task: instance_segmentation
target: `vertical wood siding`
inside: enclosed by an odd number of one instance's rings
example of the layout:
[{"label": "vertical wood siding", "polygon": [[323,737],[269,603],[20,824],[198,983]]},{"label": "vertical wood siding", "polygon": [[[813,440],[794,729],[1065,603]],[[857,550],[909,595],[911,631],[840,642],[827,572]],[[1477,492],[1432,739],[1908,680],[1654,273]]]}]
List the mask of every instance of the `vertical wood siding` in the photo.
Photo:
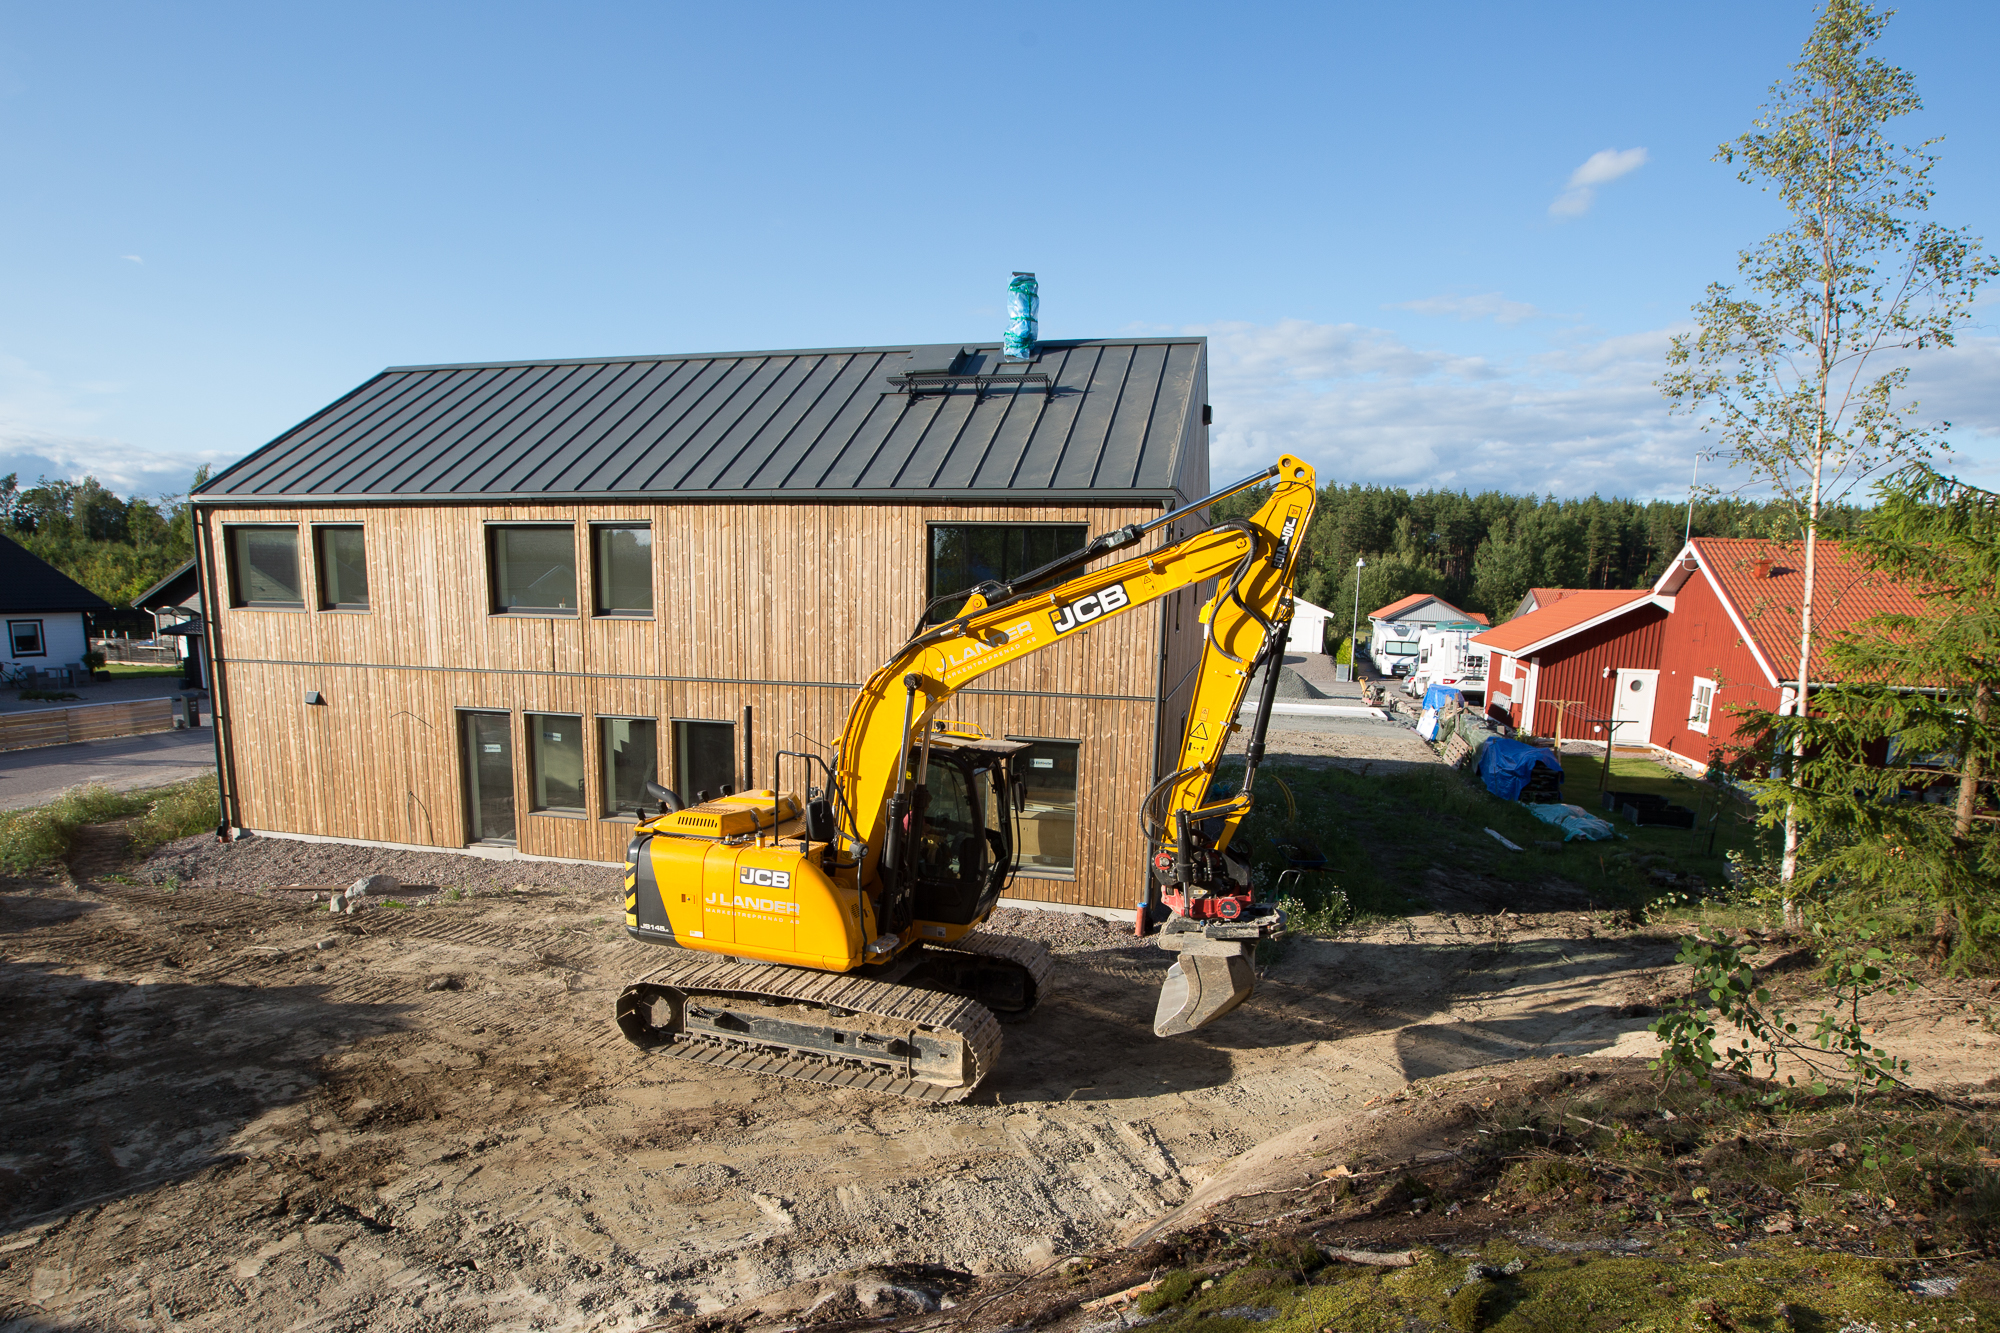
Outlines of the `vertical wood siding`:
[{"label": "vertical wood siding", "polygon": [[[530,813],[523,712],[583,715],[587,799],[603,802],[596,716],[657,717],[663,753],[671,749],[670,719],[737,720],[744,705],[754,709],[757,783],[769,783],[772,750],[832,747],[857,685],[906,638],[923,604],[929,522],[1081,522],[1093,534],[1156,515],[1158,509],[826,504],[674,505],[392,507],[221,511],[209,514],[211,552],[222,555],[231,521],[299,524],[301,573],[311,606],[317,586],[312,523],[360,523],[364,528],[371,608],[365,612],[230,609],[222,587],[216,624],[225,741],[241,825],[264,830],[445,847],[467,842],[456,715],[469,709],[512,714],[518,850],[526,854],[616,862],[629,836],[629,820]],[[998,734],[1080,740],[1078,863],[1075,881],[1021,877],[1009,893],[1052,901],[1122,908],[1138,897],[1143,858],[1136,806],[1178,739],[1171,697],[1199,648],[1196,593],[1181,593],[997,671],[955,699],[949,713]],[[653,525],[653,619],[490,615],[484,526],[491,522],[558,522],[576,525],[579,602],[591,605],[589,521],[643,521]]]},{"label": "vertical wood siding", "polygon": [[[1776,710],[1781,691],[1771,684],[1738,630],[1705,571],[1696,571],[1678,593],[1663,646],[1652,734],[1654,743],[1696,763],[1705,763],[1714,752],[1733,757],[1739,748],[1739,728],[1732,710],[1746,706]],[[1693,681],[1697,676],[1713,680],[1717,686],[1706,735],[1688,726],[1692,708]]]},{"label": "vertical wood siding", "polygon": [[[1658,666],[1667,613],[1657,607],[1644,606],[1534,654],[1540,668],[1532,725],[1535,735],[1554,735],[1558,712],[1552,701],[1564,700],[1579,701],[1582,707],[1565,710],[1570,720],[1582,716],[1598,723],[1611,716],[1618,668],[1652,669]],[[1593,734],[1565,722],[1564,737],[1590,739]]]}]

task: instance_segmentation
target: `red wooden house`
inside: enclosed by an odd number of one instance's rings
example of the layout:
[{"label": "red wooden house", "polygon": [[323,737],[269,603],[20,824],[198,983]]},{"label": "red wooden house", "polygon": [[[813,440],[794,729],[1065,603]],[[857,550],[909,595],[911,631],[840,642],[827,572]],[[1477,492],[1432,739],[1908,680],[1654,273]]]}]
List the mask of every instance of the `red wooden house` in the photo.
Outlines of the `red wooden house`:
[{"label": "red wooden house", "polygon": [[[1737,710],[1746,706],[1775,711],[1789,709],[1796,687],[1803,574],[1800,548],[1754,539],[1698,538],[1686,545],[1650,591],[1574,593],[1475,638],[1499,658],[1487,708],[1496,718],[1530,734],[1555,735],[1559,718],[1589,718],[1589,727],[1565,726],[1565,738],[1600,738],[1603,719],[1613,722],[1618,744],[1646,744],[1697,767],[1740,750]],[[1812,686],[1827,684],[1823,645],[1870,617],[1889,612],[1916,612],[1920,605],[1909,591],[1851,559],[1836,541],[1818,544]]]}]

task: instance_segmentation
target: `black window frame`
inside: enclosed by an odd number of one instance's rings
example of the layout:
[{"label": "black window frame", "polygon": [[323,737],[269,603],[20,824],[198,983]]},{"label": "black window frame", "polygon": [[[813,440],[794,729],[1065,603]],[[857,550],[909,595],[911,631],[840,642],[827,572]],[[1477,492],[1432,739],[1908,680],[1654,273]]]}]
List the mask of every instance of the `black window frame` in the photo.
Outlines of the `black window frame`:
[{"label": "black window frame", "polygon": [[372,584],[368,570],[366,526],[359,522],[326,522],[311,524],[315,582],[318,610],[359,613],[372,611],[372,585],[370,599],[357,602],[338,602],[329,596],[327,573],[329,561],[323,541],[324,537],[331,532],[350,530],[362,536],[362,578]]},{"label": "black window frame", "polygon": [[[306,570],[301,558],[298,523],[251,523],[226,523],[222,525],[223,544],[229,584],[229,604],[232,609],[290,611],[306,611],[307,603],[304,596]],[[291,533],[295,583],[299,592],[299,598],[288,600],[253,600],[246,594],[236,539],[237,533],[249,531],[286,532]]]},{"label": "black window frame", "polygon": [[[582,714],[522,710],[520,715],[523,735],[523,756],[526,766],[527,813],[531,815],[573,819],[588,818],[591,807],[591,758],[588,719]],[[550,721],[576,724],[579,801],[574,807],[538,804],[546,779],[543,744],[545,740],[543,725]]]},{"label": "black window frame", "polygon": [[925,594],[928,611],[926,623],[935,624],[952,618],[958,608],[949,600],[939,603],[939,598],[960,598],[969,595],[980,579],[959,589],[940,590],[937,554],[938,533],[942,530],[985,530],[1046,531],[1057,534],[1068,531],[1074,534],[1070,538],[1057,535],[1052,551],[1042,558],[1029,555],[1024,542],[1020,569],[996,571],[994,577],[1003,582],[1015,579],[1056,559],[1083,549],[1089,542],[1089,524],[1080,522],[1047,520],[1017,522],[999,521],[980,521],[968,522],[936,520],[926,523],[925,563]]},{"label": "black window frame", "polygon": [[[31,658],[46,658],[48,654],[48,639],[45,619],[11,619],[7,621],[8,632],[9,656],[16,660]],[[17,631],[16,626],[34,626],[40,648],[33,652],[23,652],[19,650],[16,638]]]},{"label": "black window frame", "polygon": [[[1073,794],[1070,863],[1067,867],[1044,864],[1028,864],[1022,861],[1021,839],[1016,839],[1016,875],[1030,878],[1065,881],[1076,881],[1080,876],[1080,838],[1078,831],[1082,823],[1081,775],[1084,744],[1081,738],[1050,736],[1008,735],[1006,740],[1034,745],[1061,745],[1074,747],[1076,769],[1072,784]],[[1024,751],[1018,771],[1024,796],[1032,784],[1030,763],[1032,756]]]},{"label": "black window frame", "polygon": [[[632,823],[643,817],[635,814],[633,810],[614,806],[615,787],[610,770],[612,752],[606,741],[605,724],[619,722],[635,723],[640,722],[650,723],[654,729],[653,781],[658,782],[663,771],[662,759],[663,751],[660,717],[635,714],[593,714],[593,740],[597,748],[596,770],[600,790],[597,805],[603,812],[598,817],[603,820]],[[645,805],[653,804],[652,797],[646,797]],[[667,737],[671,741],[671,727]]]},{"label": "black window frame", "polygon": [[[602,520],[588,522],[588,545],[590,556],[592,617],[608,619],[648,620],[656,617],[656,591],[653,578],[654,570],[652,535],[653,524],[649,521]],[[604,590],[606,586],[597,535],[603,530],[643,530],[647,535],[647,589],[648,605],[643,611],[605,606]]]},{"label": "black window frame", "polygon": [[580,615],[580,607],[505,607],[501,605],[501,581],[499,575],[498,537],[501,532],[531,530],[568,532],[570,537],[571,596],[581,602],[581,571],[576,556],[576,522],[490,521],[483,525],[482,535],[488,584],[488,614],[493,616],[523,618],[575,618]]},{"label": "black window frame", "polygon": [[691,717],[670,717],[667,741],[671,764],[673,781],[670,787],[689,806],[696,804],[698,791],[711,789],[697,787],[693,779],[684,771],[683,756],[684,747],[681,729],[686,726],[713,726],[727,728],[729,732],[729,778],[712,789],[718,791],[721,785],[734,785],[738,776],[735,766],[739,741],[735,720]]}]

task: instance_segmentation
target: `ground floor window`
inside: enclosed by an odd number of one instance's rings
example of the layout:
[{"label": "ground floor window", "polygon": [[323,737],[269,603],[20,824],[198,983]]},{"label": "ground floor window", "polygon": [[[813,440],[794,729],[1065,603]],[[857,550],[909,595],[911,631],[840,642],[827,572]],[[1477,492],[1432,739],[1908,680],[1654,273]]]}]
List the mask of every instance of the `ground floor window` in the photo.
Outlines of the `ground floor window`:
[{"label": "ground floor window", "polygon": [[617,817],[655,810],[656,803],[646,790],[645,783],[658,781],[658,756],[657,721],[650,719],[600,717],[598,721],[606,816]]},{"label": "ground floor window", "polygon": [[460,714],[460,736],[466,803],[468,841],[514,843],[516,835],[510,715],[504,713],[467,711]]},{"label": "ground floor window", "polygon": [[585,814],[583,720],[580,716],[527,714],[525,720],[530,743],[531,781],[531,811],[568,814]]},{"label": "ground floor window", "polygon": [[13,620],[8,622],[9,640],[12,657],[18,658],[46,656],[46,644],[43,620]]},{"label": "ground floor window", "polygon": [[1076,870],[1076,839],[1079,742],[1015,736],[1008,739],[1027,742],[1032,746],[1020,758],[1026,806],[1019,816],[1020,842],[1017,855],[1019,867],[1027,873],[1073,878]]},{"label": "ground floor window", "polygon": [[684,803],[693,804],[702,799],[704,791],[710,799],[735,782],[735,728],[733,723],[677,719],[673,724],[675,771],[675,791]]}]

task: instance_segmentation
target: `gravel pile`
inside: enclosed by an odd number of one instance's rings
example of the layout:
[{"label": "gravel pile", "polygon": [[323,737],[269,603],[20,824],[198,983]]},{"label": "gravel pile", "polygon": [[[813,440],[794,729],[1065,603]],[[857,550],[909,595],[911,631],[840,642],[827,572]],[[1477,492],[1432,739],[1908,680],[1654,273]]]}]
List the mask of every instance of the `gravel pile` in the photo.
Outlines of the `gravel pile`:
[{"label": "gravel pile", "polygon": [[[526,860],[497,860],[450,852],[422,852],[254,836],[222,844],[206,833],[162,846],[133,873],[142,882],[245,893],[320,894],[343,890],[363,876],[389,875],[407,887],[395,897],[408,902],[455,888],[466,894],[509,892],[518,887],[619,898],[623,880],[615,867]],[[1077,912],[999,908],[985,929],[1037,940],[1058,954],[1129,946],[1133,942],[1129,925]]]},{"label": "gravel pile", "polygon": [[623,879],[615,867],[526,860],[498,860],[450,852],[423,852],[253,836],[223,844],[205,833],[162,846],[137,869],[135,877],[147,883],[176,882],[182,886],[238,892],[296,892],[344,890],[357,879],[374,874],[389,875],[412,889],[401,898],[422,898],[430,890],[457,889],[464,893],[507,891],[520,887],[619,897]]},{"label": "gravel pile", "polygon": [[1003,907],[996,910],[983,929],[1039,941],[1056,954],[1084,952],[1130,946],[1135,942],[1130,925],[1079,912],[1009,908]]}]

